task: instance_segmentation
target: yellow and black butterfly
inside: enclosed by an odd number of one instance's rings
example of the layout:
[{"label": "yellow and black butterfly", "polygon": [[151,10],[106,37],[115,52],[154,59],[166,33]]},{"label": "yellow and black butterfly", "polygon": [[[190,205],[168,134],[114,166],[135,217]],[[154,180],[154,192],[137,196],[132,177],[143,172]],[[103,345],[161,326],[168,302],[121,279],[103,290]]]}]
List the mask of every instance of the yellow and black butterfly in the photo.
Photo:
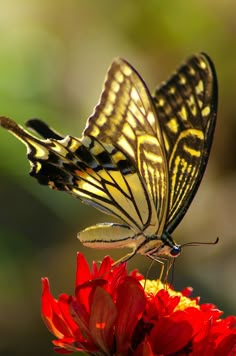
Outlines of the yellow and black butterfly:
[{"label": "yellow and black butterfly", "polygon": [[37,119],[28,120],[27,126],[43,137],[43,140],[32,135],[7,117],[0,117],[0,125],[10,131],[26,145],[28,150],[28,158],[32,166],[30,174],[40,182],[54,189],[65,191],[108,214],[120,219],[121,223],[104,223],[87,228],[78,234],[79,239],[84,245],[97,248],[126,247],[132,248],[132,252],[124,257],[123,262],[139,252],[154,259],[164,256],[176,257],[181,252],[181,245],[177,245],[172,238],[171,234],[185,214],[197,190],[205,170],[212,142],[215,127],[217,106],[217,79],[213,63],[207,55],[201,53],[193,56],[172,75],[169,80],[161,85],[152,96],[141,77],[129,63],[119,58],[114,60],[108,72],[100,101],[88,121],[81,138],[60,135],[43,122]]}]

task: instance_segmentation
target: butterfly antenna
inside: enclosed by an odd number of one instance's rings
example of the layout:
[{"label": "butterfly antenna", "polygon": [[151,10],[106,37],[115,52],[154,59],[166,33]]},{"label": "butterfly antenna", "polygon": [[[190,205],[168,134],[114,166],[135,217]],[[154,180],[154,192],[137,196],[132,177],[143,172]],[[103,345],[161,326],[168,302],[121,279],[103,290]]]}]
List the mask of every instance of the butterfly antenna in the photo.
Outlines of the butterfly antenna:
[{"label": "butterfly antenna", "polygon": [[194,246],[209,245],[216,245],[219,241],[219,237],[217,237],[215,241],[211,242],[201,242],[199,241],[186,243],[182,245],[181,244],[181,248],[183,247],[190,246]]}]

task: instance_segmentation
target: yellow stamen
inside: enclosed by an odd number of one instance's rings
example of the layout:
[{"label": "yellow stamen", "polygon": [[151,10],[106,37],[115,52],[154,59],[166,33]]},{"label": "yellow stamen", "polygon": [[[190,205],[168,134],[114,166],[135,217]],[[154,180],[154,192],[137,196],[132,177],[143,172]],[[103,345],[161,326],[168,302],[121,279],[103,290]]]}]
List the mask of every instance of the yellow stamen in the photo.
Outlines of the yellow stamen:
[{"label": "yellow stamen", "polygon": [[166,289],[170,296],[172,297],[179,296],[180,300],[178,304],[175,309],[175,311],[179,310],[183,310],[189,307],[194,307],[198,309],[199,309],[199,305],[197,305],[196,301],[184,296],[181,292],[174,291],[173,289],[169,288],[169,286],[168,285],[164,285],[160,280],[142,280],[140,281],[141,285],[145,288],[145,293],[151,295],[155,295],[162,289]]}]

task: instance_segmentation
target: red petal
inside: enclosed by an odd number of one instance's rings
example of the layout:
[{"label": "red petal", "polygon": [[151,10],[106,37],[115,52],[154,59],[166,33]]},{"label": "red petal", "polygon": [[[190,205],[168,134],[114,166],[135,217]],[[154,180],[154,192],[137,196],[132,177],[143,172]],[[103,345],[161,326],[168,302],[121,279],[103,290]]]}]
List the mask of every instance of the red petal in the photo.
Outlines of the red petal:
[{"label": "red petal", "polygon": [[172,314],[174,311],[174,310],[179,303],[180,299],[180,296],[170,296],[170,295],[167,290],[161,289],[156,295],[156,300],[158,311],[159,314],[164,316]]},{"label": "red petal", "polygon": [[136,270],[131,271],[129,275],[134,278],[138,280],[139,281],[144,280],[144,276],[137,270],[139,269],[134,269]]},{"label": "red petal", "polygon": [[209,315],[209,318],[218,319],[223,313],[222,311],[217,308],[214,304],[206,303],[200,305],[200,310],[208,315],[207,318]]},{"label": "red petal", "polygon": [[215,351],[215,356],[220,356],[224,355],[231,356],[235,356],[236,354],[236,331],[235,329],[235,333],[230,335],[229,335],[222,340]]},{"label": "red petal", "polygon": [[43,278],[41,279],[42,285],[42,300],[41,311],[43,316],[49,318],[53,317],[52,316],[53,311],[52,310],[52,304],[56,303],[50,292],[50,287],[48,278]]},{"label": "red petal", "polygon": [[236,326],[236,317],[234,316],[229,316],[227,317],[223,320],[222,321],[225,325],[225,327],[230,328],[228,329],[235,328]]},{"label": "red petal", "polygon": [[[91,279],[91,275],[88,263],[82,253],[77,253],[77,266],[76,271],[75,292],[77,299],[78,297],[78,302],[82,303],[86,306],[86,310],[89,311],[89,306],[88,302],[89,296],[91,289],[89,288],[85,288],[81,289],[77,288],[79,287]],[[78,291],[79,289],[79,293],[78,295]]]},{"label": "red petal", "polygon": [[121,265],[114,267],[114,269],[112,271],[112,275],[110,276],[106,290],[113,296],[113,300],[116,300],[118,288],[121,283],[123,283],[124,280],[127,276],[127,267],[126,263],[122,263]]},{"label": "red petal", "polygon": [[70,312],[71,316],[76,324],[77,324],[82,335],[84,336],[84,340],[86,340],[91,339],[90,335],[89,326],[89,315],[84,305],[78,302],[75,298],[71,298],[70,303]]},{"label": "red petal", "polygon": [[98,275],[98,267],[96,262],[94,260],[92,263],[92,269],[91,274],[93,277]]},{"label": "red petal", "polygon": [[80,350],[73,346],[74,339],[66,338],[64,338],[60,340],[54,340],[53,343],[56,347],[54,349],[57,353],[66,354],[68,354],[75,351]]},{"label": "red petal", "polygon": [[180,297],[178,296],[171,297],[168,292],[167,290],[162,289],[154,296],[149,298],[148,300],[148,304],[146,309],[147,311],[147,318],[145,318],[147,322],[151,322],[157,320],[161,317],[168,316],[172,314],[175,308],[178,304],[180,300]]},{"label": "red petal", "polygon": [[[71,297],[70,297],[65,294],[63,294],[59,296],[58,301],[58,305],[60,309],[60,314],[64,321],[70,331],[70,332],[69,336],[73,335],[74,338],[82,340],[83,338],[79,330],[78,331],[78,326],[73,319],[70,312],[70,305]],[[63,334],[68,336],[68,332],[67,334]]]},{"label": "red petal", "polygon": [[160,320],[152,330],[150,336],[150,341],[152,345],[152,348],[155,354],[160,354],[166,355],[178,352],[187,345],[190,341],[192,337],[192,328],[190,323],[188,319],[188,315],[183,311],[178,311],[173,313],[171,317],[165,317]]},{"label": "red petal", "polygon": [[192,294],[193,290],[193,288],[191,287],[185,287],[181,292],[183,296],[188,297]]},{"label": "red petal", "polygon": [[108,279],[106,278],[108,273],[111,272],[113,261],[110,257],[111,256],[105,256],[103,260],[99,269],[97,275],[95,275],[96,279],[98,277],[103,277],[101,278]]},{"label": "red petal", "polygon": [[105,290],[100,287],[97,287],[93,295],[93,299],[91,307],[91,312],[89,324],[91,334],[93,338],[94,343],[102,350],[107,354],[110,354],[113,342],[113,333],[114,325],[117,315],[116,307],[111,297]]},{"label": "red petal", "polygon": [[199,333],[201,333],[203,329],[205,329],[206,324],[207,326],[206,320],[200,310],[194,307],[189,307],[184,310],[185,315],[187,321],[188,320],[193,330],[192,332],[194,337],[198,337]]},{"label": "red petal", "polygon": [[42,295],[42,316],[46,325],[51,332],[59,339],[65,338],[66,337],[74,340],[76,338],[80,341],[84,339],[78,329],[78,327],[71,317],[69,310],[69,297],[65,294],[61,295],[57,301],[52,296],[50,292],[49,286],[49,282],[47,278],[43,278],[42,281],[43,292]]},{"label": "red petal", "polygon": [[77,255],[77,259],[76,276],[75,285],[76,287],[91,279],[91,275],[89,266],[83,254],[78,252]]},{"label": "red petal", "polygon": [[118,294],[116,306],[117,306],[118,316],[116,324],[117,354],[127,351],[131,346],[132,336],[134,329],[142,315],[145,309],[146,301],[143,289],[138,281],[135,280],[131,277],[126,277],[125,281],[121,284],[118,290]]},{"label": "red petal", "polygon": [[57,301],[53,298],[50,292],[50,288],[48,279],[46,278],[42,278],[42,291],[41,306],[41,310],[42,316],[46,325],[50,332],[52,332],[55,336],[59,338],[63,337],[63,335],[62,330],[58,329],[61,327],[59,325],[55,325],[55,321],[57,323],[55,319],[55,315],[60,314],[60,312]]}]

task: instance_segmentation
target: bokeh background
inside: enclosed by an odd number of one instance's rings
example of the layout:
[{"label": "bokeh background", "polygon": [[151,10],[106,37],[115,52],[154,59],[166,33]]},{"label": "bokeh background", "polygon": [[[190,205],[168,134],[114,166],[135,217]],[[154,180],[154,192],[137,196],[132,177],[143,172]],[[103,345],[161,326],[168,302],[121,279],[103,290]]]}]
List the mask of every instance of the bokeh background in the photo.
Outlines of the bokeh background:
[{"label": "bokeh background", "polygon": [[[174,233],[175,240],[179,243],[191,241],[214,241],[218,235],[221,240],[217,246],[205,246],[186,248],[175,264],[173,284],[177,290],[189,285],[194,288],[194,296],[201,295],[201,302],[213,302],[228,315],[236,313],[236,286],[235,282],[236,260],[236,132],[236,24],[235,20],[236,4],[233,0],[222,1],[204,0],[193,1],[129,0],[111,1],[65,0],[49,1],[29,0],[0,2],[0,114],[12,117],[21,124],[31,117],[41,117],[59,131],[79,137],[89,116],[98,100],[106,71],[114,57],[122,56],[132,63],[145,80],[151,91],[175,69],[188,55],[203,50],[211,56],[217,69],[219,84],[219,112],[214,144],[205,176],[198,192],[186,216]],[[0,138],[0,355],[53,355],[51,342],[52,338],[42,322],[40,315],[41,276],[49,276],[55,297],[62,292],[73,293],[76,251],[83,251],[89,260],[100,260],[108,251],[99,251],[83,248],[76,237],[78,231],[94,223],[111,220],[110,218],[63,193],[59,193],[42,186],[28,176],[29,166],[25,156],[25,147],[1,128]],[[130,260],[129,269],[137,267],[145,274],[150,264],[148,259],[141,256]],[[149,278],[158,278],[160,269],[156,263],[150,273]],[[126,252],[113,250],[108,252],[116,259]]]}]

